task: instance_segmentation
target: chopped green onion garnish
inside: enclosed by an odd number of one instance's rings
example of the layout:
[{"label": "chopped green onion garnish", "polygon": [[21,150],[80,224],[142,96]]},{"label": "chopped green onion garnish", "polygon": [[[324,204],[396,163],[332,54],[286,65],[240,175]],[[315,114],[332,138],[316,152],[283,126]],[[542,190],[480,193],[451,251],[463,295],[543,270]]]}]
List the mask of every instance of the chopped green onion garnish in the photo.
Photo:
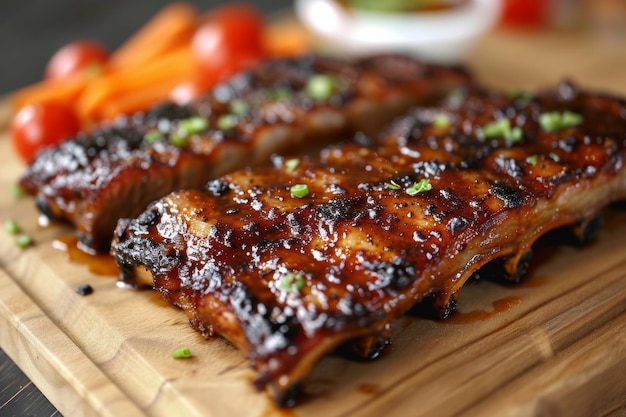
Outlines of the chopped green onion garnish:
[{"label": "chopped green onion garnish", "polygon": [[538,160],[538,156],[536,155],[531,155],[526,158],[526,162],[534,166],[535,165],[537,164]]},{"label": "chopped green onion garnish", "polygon": [[144,141],[148,143],[152,143],[157,141],[165,137],[163,133],[156,129],[154,129],[149,131],[144,134],[143,139]]},{"label": "chopped green onion garnish", "polygon": [[549,157],[555,162],[560,162],[561,160],[560,156],[555,153],[551,152],[550,154],[549,152]]},{"label": "chopped green onion garnish", "polygon": [[191,357],[191,353],[189,348],[181,348],[174,350],[172,353],[172,357],[176,359],[190,358]]},{"label": "chopped green onion garnish", "polygon": [[223,130],[228,130],[233,128],[237,123],[237,118],[235,115],[229,114],[224,114],[219,117],[217,121],[217,125],[218,129]]},{"label": "chopped green onion garnish", "polygon": [[289,100],[292,96],[292,92],[288,89],[283,87],[278,87],[267,91],[267,97],[269,100],[276,101],[285,101]]},{"label": "chopped green onion garnish", "polygon": [[549,112],[540,114],[539,118],[539,122],[543,130],[547,132],[555,132],[564,129],[576,126],[582,122],[582,116],[576,113],[569,111],[565,111],[562,113],[556,112]]},{"label": "chopped green onion garnish", "polygon": [[306,283],[303,275],[298,273],[289,272],[281,278],[278,284],[278,288],[284,291],[289,291],[298,294],[302,288],[304,288]]},{"label": "chopped green onion garnish", "polygon": [[385,183],[385,188],[392,190],[397,190],[401,188],[400,185],[397,184],[393,181],[389,181],[391,182]]},{"label": "chopped green onion garnish", "polygon": [[511,89],[506,92],[506,96],[510,99],[515,100],[520,100],[525,104],[529,102],[533,99],[533,94],[527,91],[522,90],[518,89]]},{"label": "chopped green onion garnish", "polygon": [[18,184],[14,184],[11,186],[10,193],[11,191],[11,196],[16,199],[23,197],[26,193],[24,189]]},{"label": "chopped green onion garnish", "polygon": [[176,147],[183,147],[187,145],[188,141],[188,136],[201,132],[209,128],[209,121],[207,118],[200,116],[193,116],[179,121],[177,132],[173,134],[169,137],[169,142]]},{"label": "chopped green onion garnish", "polygon": [[557,112],[552,112],[548,113],[543,113],[540,115],[539,122],[543,130],[549,132],[554,132],[559,130],[562,128],[561,121],[561,115]]},{"label": "chopped green onion garnish", "polygon": [[513,127],[510,132],[504,135],[505,140],[506,140],[510,143],[518,142],[522,140],[523,138],[523,132],[521,128],[519,127]]},{"label": "chopped green onion garnish", "polygon": [[317,74],[309,78],[305,87],[305,91],[308,96],[314,100],[319,101],[324,101],[329,99],[335,91],[337,84],[337,78],[331,75]]},{"label": "chopped green onion garnish", "polygon": [[292,186],[290,190],[292,196],[300,198],[302,198],[308,195],[309,194],[309,190],[307,185],[305,184],[297,184],[293,186]]},{"label": "chopped green onion garnish", "polygon": [[182,147],[186,146],[188,141],[186,136],[182,135],[174,134],[169,137],[169,142],[173,145],[177,147]]},{"label": "chopped green onion garnish", "polygon": [[502,118],[490,123],[489,123],[483,127],[479,130],[479,135],[481,135],[485,138],[503,137],[507,142],[512,143],[521,141],[523,137],[523,130],[519,127],[511,127],[509,119],[505,118]]},{"label": "chopped green onion garnish", "polygon": [[561,120],[559,112],[551,112],[549,113],[543,113],[540,115],[539,122],[543,130],[548,132],[552,132],[560,130],[561,126]]},{"label": "chopped green onion garnish", "polygon": [[14,235],[19,233],[21,229],[20,228],[17,222],[13,220],[7,220],[5,223],[5,230],[9,233]]},{"label": "chopped green onion garnish", "polygon": [[179,133],[180,134],[185,136],[194,134],[199,133],[209,128],[209,121],[207,118],[200,116],[193,116],[186,119],[180,120],[178,127]]},{"label": "chopped green onion garnish", "polygon": [[20,248],[25,248],[32,244],[32,239],[29,235],[23,234],[21,234],[16,236],[15,241],[16,246]]},{"label": "chopped green onion garnish", "polygon": [[250,108],[247,102],[241,99],[235,99],[231,101],[230,106],[230,113],[231,113],[239,117],[244,116],[249,112]]},{"label": "chopped green onion garnish", "polygon": [[572,127],[582,123],[582,116],[576,113],[569,111],[564,111],[561,116],[561,119],[563,127]]},{"label": "chopped green onion garnish", "polygon": [[481,128],[480,131],[485,138],[490,138],[503,136],[506,132],[510,130],[510,122],[507,118],[503,118],[496,121],[491,122]]},{"label": "chopped green onion garnish", "polygon": [[416,194],[432,190],[432,186],[428,178],[423,178],[418,182],[414,183],[411,187],[407,188],[406,191],[409,195],[416,195]]},{"label": "chopped green onion garnish", "polygon": [[432,122],[432,125],[437,128],[445,128],[449,126],[450,124],[450,119],[448,115],[441,113],[443,114],[437,114],[434,118]]},{"label": "chopped green onion garnish", "polygon": [[300,160],[297,158],[293,158],[285,161],[284,164],[286,171],[290,173],[294,171],[297,167],[299,164]]}]

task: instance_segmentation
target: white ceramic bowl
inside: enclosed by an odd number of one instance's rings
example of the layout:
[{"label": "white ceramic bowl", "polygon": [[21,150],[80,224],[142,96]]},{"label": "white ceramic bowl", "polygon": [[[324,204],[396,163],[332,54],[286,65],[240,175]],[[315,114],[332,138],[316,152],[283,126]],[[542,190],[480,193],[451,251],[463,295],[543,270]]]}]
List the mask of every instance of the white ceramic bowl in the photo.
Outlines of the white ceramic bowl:
[{"label": "white ceramic bowl", "polygon": [[359,10],[347,10],[333,0],[295,0],[296,14],[305,26],[322,40],[327,48],[339,52],[357,55],[394,51],[411,54],[430,61],[445,63],[454,63],[460,61],[482,35],[494,26],[500,16],[501,0],[469,0],[462,5],[438,11],[402,13],[375,12]]}]

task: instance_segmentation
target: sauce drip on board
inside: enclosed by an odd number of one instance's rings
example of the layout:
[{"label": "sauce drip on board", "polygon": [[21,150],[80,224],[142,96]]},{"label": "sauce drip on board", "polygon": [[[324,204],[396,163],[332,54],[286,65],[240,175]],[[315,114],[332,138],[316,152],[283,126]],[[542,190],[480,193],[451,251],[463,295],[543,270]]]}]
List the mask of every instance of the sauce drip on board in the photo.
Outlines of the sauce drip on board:
[{"label": "sauce drip on board", "polygon": [[492,309],[488,310],[479,309],[464,313],[456,310],[447,318],[440,321],[445,324],[468,324],[489,319],[497,314],[505,312],[517,305],[521,302],[521,298],[517,296],[508,296],[492,302]]},{"label": "sauce drip on board", "polygon": [[77,238],[73,235],[67,235],[54,240],[52,244],[53,247],[62,251],[66,252],[70,261],[76,263],[86,265],[89,271],[100,276],[110,276],[115,277],[119,275],[119,271],[113,257],[107,254],[100,253],[98,254],[91,254],[84,251],[79,248]]}]

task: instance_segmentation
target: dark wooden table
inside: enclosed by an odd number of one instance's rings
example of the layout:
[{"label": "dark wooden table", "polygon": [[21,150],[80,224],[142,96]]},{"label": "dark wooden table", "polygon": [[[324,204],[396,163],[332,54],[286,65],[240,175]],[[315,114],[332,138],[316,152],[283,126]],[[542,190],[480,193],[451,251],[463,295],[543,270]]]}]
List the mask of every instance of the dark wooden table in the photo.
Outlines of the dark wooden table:
[{"label": "dark wooden table", "polygon": [[[78,39],[95,39],[114,49],[170,0],[53,0],[23,0],[19,1],[2,1],[0,5],[0,48],[2,55],[0,62],[0,96],[39,80],[47,61],[53,52],[65,43]],[[29,379],[0,348],[0,416],[6,417],[17,416],[57,416],[61,415]],[[268,16],[290,8],[292,0],[254,0],[254,4]],[[186,0],[197,5],[200,10],[205,10],[224,1],[212,0]]]},{"label": "dark wooden table", "polygon": [[0,415],[5,416],[59,416],[61,415],[50,402],[46,399],[32,382],[28,378],[8,357],[4,351],[0,350]]}]

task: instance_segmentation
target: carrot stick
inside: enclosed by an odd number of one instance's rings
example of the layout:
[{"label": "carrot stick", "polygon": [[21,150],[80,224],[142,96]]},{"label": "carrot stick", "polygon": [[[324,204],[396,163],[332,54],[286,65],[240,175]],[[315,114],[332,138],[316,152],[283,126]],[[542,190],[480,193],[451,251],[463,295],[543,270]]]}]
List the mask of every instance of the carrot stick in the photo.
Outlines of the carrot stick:
[{"label": "carrot stick", "polygon": [[163,8],[113,53],[110,59],[110,67],[114,70],[142,65],[157,57],[161,56],[190,43],[193,34],[198,24],[199,14],[193,5],[182,2],[176,2],[168,5]]},{"label": "carrot stick", "polygon": [[84,92],[79,98],[77,104],[77,111],[82,120],[93,121],[103,120],[104,115],[100,114],[100,108],[107,102],[127,94],[132,91],[150,87],[156,88],[159,84],[173,80],[180,80],[186,77],[192,77],[197,68],[197,64],[191,48],[188,46],[167,54],[142,65],[107,74],[88,85]]},{"label": "carrot stick", "polygon": [[78,98],[89,82],[89,78],[81,75],[62,79],[50,80],[44,80],[21,89],[11,94],[10,99],[11,105],[15,111],[28,103],[50,101],[59,101],[67,103],[72,103]]},{"label": "carrot stick", "polygon": [[265,28],[263,36],[263,43],[266,50],[270,56],[287,57],[292,57],[302,54],[311,50],[313,45],[312,38],[301,25],[294,20],[285,20],[285,21],[269,25]]},{"label": "carrot stick", "polygon": [[178,85],[186,81],[188,77],[177,77],[161,81],[157,84],[139,89],[132,90],[111,99],[105,102],[99,107],[98,116],[103,120],[112,119],[121,114],[131,114],[140,111],[147,110],[154,105],[160,102],[168,100],[171,92]]}]

